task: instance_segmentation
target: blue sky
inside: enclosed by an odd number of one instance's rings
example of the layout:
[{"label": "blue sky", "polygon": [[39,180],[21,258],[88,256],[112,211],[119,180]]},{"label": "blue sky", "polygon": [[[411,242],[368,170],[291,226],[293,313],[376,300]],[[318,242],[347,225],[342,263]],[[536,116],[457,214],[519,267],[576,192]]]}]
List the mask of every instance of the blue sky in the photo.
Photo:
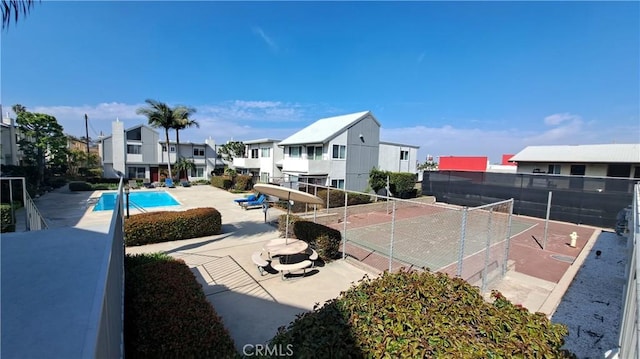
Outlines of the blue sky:
[{"label": "blue sky", "polygon": [[283,139],[320,118],[368,110],[382,123],[381,140],[421,146],[418,157],[456,155],[488,156],[492,162],[498,162],[502,153],[516,153],[529,145],[615,143],[640,143],[640,4],[636,2],[243,2],[107,1],[58,2],[45,0],[36,3],[30,14],[1,33],[1,102],[5,113],[18,102],[32,111],[53,114],[69,134],[84,136],[84,113],[89,115],[90,137],[111,133],[111,122],[118,118],[130,127],[146,121],[134,113],[148,98],[195,107],[200,128],[181,131],[181,141],[203,142],[209,136],[220,142],[266,138]]}]

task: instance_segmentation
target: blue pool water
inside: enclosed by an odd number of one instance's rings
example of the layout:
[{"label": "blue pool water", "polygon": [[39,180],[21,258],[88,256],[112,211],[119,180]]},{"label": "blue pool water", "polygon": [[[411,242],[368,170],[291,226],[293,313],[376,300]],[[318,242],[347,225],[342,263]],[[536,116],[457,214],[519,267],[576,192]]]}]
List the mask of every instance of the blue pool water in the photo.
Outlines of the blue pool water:
[{"label": "blue pool water", "polygon": [[[143,208],[171,206],[180,205],[180,203],[172,196],[167,192],[151,191],[132,192],[129,194],[130,208],[142,207]],[[93,211],[113,210],[114,208],[117,195],[117,192],[106,192],[101,195],[94,208]],[[126,205],[126,197],[125,199],[125,207]]]}]

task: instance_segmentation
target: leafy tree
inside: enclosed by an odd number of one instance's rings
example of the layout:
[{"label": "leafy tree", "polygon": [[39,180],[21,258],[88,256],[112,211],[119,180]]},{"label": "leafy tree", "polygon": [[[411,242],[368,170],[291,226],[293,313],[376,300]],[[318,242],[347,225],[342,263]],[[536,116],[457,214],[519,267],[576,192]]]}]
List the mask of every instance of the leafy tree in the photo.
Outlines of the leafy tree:
[{"label": "leafy tree", "polygon": [[136,113],[146,116],[148,119],[148,124],[155,128],[164,128],[165,132],[165,140],[167,151],[167,158],[168,174],[171,179],[172,175],[169,150],[170,147],[169,142],[169,129],[174,128],[175,120],[174,109],[173,109],[165,103],[150,99],[145,100],[149,107],[144,107],[137,109]]},{"label": "leafy tree", "polygon": [[30,165],[35,165],[38,173],[36,185],[38,188],[44,180],[44,172],[47,165],[51,167],[57,166],[60,167],[67,165],[67,138],[63,131],[63,127],[59,125],[55,117],[45,114],[28,112],[23,105],[16,104],[12,108],[17,115],[16,121],[21,138],[18,142],[20,149],[24,155],[24,160]]},{"label": "leafy tree", "polygon": [[231,162],[235,158],[241,158],[245,156],[245,146],[243,142],[239,141],[229,141],[220,147],[219,147],[218,151],[223,157],[227,161]]},{"label": "leafy tree", "polygon": [[181,179],[181,174],[184,173],[187,180],[188,181],[189,180],[189,176],[188,174],[190,170],[194,170],[196,167],[194,161],[186,158],[181,158],[176,162],[175,167],[178,171],[178,174]]},{"label": "leafy tree", "polygon": [[417,166],[417,169],[420,170],[433,171],[437,171],[438,169],[438,163],[434,161],[427,161],[424,163],[422,163]]},{"label": "leafy tree", "polygon": [[373,191],[377,193],[381,189],[385,188],[387,185],[387,178],[390,176],[391,172],[387,171],[380,170],[376,168],[372,168],[369,175],[369,186]]},{"label": "leafy tree", "polygon": [[188,118],[197,111],[193,108],[183,106],[179,106],[173,109],[175,122],[173,127],[176,132],[176,146],[179,152],[180,144],[179,135],[179,131],[191,127],[200,127],[199,123],[195,120]]},{"label": "leafy tree", "polygon": [[82,175],[82,171],[86,172],[86,170],[82,170],[84,165],[87,166],[83,168],[90,169],[99,167],[100,159],[98,155],[94,153],[89,153],[88,157],[85,151],[77,149],[69,149],[67,170],[69,175],[74,176],[78,175]]},{"label": "leafy tree", "polygon": [[2,29],[8,28],[11,22],[13,14],[13,20],[17,23],[21,13],[23,17],[29,13],[35,2],[36,1],[30,0],[2,0],[0,6],[2,9]]}]

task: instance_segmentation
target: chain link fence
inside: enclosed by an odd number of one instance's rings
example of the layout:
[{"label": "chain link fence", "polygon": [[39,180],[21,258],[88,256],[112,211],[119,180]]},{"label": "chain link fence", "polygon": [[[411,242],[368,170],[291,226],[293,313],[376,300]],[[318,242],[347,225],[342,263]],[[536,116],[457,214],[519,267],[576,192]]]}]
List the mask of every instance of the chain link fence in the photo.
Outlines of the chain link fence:
[{"label": "chain link fence", "polygon": [[326,225],[341,231],[343,257],[349,256],[381,270],[395,271],[402,267],[420,270],[437,271],[460,277],[472,283],[480,283],[483,292],[491,280],[503,277],[508,267],[509,240],[511,231],[520,232],[530,226],[523,223],[513,223],[513,199],[472,208],[437,204],[433,197],[423,197],[409,200],[352,191],[345,191],[301,182],[299,189],[322,197],[329,205],[324,208],[316,208],[300,204],[294,211],[312,221]]}]

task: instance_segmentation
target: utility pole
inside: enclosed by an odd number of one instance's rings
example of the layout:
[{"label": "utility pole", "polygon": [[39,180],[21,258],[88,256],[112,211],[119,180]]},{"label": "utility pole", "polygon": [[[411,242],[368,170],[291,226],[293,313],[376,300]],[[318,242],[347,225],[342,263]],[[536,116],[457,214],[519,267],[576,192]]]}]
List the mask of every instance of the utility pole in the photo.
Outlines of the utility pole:
[{"label": "utility pole", "polygon": [[87,158],[87,168],[89,167],[90,159],[90,147],[89,143],[88,126],[88,117],[86,113],[84,114],[85,120],[85,124],[86,140]]}]

